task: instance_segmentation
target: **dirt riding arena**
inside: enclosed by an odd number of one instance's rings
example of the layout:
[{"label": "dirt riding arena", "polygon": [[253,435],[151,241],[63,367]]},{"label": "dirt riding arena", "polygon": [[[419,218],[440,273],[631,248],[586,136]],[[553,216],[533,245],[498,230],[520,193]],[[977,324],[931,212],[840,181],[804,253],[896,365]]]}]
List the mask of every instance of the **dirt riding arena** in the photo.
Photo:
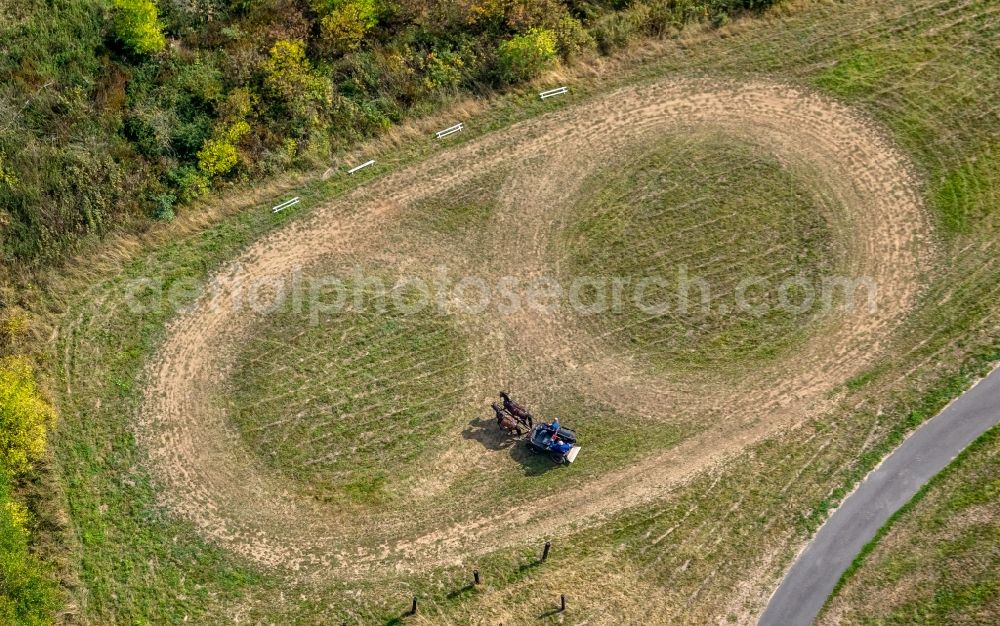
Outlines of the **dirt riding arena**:
[{"label": "dirt riding arena", "polygon": [[[751,444],[819,414],[833,402],[836,387],[871,363],[918,297],[921,273],[930,265],[929,226],[909,163],[864,117],[833,101],[780,84],[671,80],[630,88],[518,124],[460,145],[436,157],[374,180],[254,244],[213,278],[218,294],[201,300],[172,323],[147,378],[136,431],[166,505],[212,543],[296,578],[363,579],[386,567],[409,572],[457,563],[511,544],[556,535],[570,527],[594,525],[623,509],[664,499],[685,480],[716,465]],[[267,321],[236,302],[246,281],[286,278],[291,272],[345,271],[358,263],[389,274],[429,274],[442,266],[455,277],[471,271],[486,280],[558,274],[564,253],[560,237],[580,199],[580,183],[598,167],[628,167],[630,152],[661,135],[712,132],[754,145],[805,178],[824,202],[822,211],[840,255],[839,267],[851,275],[872,277],[878,286],[878,306],[828,318],[804,341],[772,361],[739,374],[649,367],[629,351],[603,339],[569,312],[468,313],[457,308],[448,317],[465,343],[462,383],[455,402],[443,410],[445,445],[420,460],[420,477],[393,487],[394,501],[357,515],[311,497],[285,475],[270,471],[233,424],[222,394],[232,373],[234,356]],[[534,406],[554,388],[568,390],[653,432],[660,427],[678,433],[674,444],[654,446],[625,464],[601,473],[570,473],[587,464],[588,444],[558,491],[523,497],[515,490],[491,491],[518,462],[462,432],[474,416],[483,415],[500,387],[507,387]],[[407,218],[417,204],[493,172],[503,172],[493,213],[480,226],[472,245],[409,227]],[[435,372],[428,370],[424,384],[435,386]]]}]

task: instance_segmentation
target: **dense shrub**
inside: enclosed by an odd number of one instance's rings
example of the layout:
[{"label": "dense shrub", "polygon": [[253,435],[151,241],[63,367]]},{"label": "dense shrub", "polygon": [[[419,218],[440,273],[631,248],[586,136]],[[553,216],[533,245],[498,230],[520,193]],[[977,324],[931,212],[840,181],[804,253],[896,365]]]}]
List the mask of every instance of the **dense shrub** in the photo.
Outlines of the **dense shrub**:
[{"label": "dense shrub", "polygon": [[12,172],[8,170],[5,162],[4,155],[0,152],[0,185],[9,188],[13,188],[17,183],[17,178]]},{"label": "dense shrub", "polygon": [[561,18],[553,29],[556,37],[556,45],[561,58],[571,62],[580,53],[593,49],[596,44],[594,39],[578,20],[566,14]]},{"label": "dense shrub", "polygon": [[209,176],[223,175],[229,172],[238,163],[238,152],[236,147],[226,139],[209,139],[198,153],[198,160],[199,168]]},{"label": "dense shrub", "polygon": [[[729,16],[770,5],[771,0],[370,0],[253,0],[157,3],[151,0],[18,0],[17,19],[0,20],[0,40],[6,44],[0,59],[0,110],[10,111],[10,123],[0,128],[0,266],[58,259],[84,236],[168,215],[208,190],[210,182],[236,170],[249,179],[297,165],[328,160],[330,150],[338,150],[434,105],[441,96],[462,89],[476,93],[535,77],[558,56],[567,61],[596,49],[607,54],[646,34],[665,35],[692,21],[720,24]],[[225,134],[239,120],[249,125],[249,131],[235,143]]]},{"label": "dense shrub", "polygon": [[154,217],[159,220],[169,221],[175,217],[173,208],[176,201],[176,196],[169,193],[162,193],[154,196]]},{"label": "dense shrub", "polygon": [[469,11],[469,22],[478,26],[488,32],[499,34],[518,32],[525,32],[533,28],[543,27],[550,28],[562,17],[568,13],[565,4],[559,0],[479,0],[471,4]]},{"label": "dense shrub", "polygon": [[626,10],[609,14],[597,21],[593,29],[594,37],[598,48],[602,54],[611,54],[616,50],[625,47],[629,42],[638,38],[647,30],[650,12],[646,5],[637,5]]},{"label": "dense shrub", "polygon": [[465,62],[461,54],[447,49],[433,50],[429,52],[419,60],[419,66],[422,71],[424,87],[430,92],[444,88],[455,88],[460,84],[463,78],[463,71],[466,67]]},{"label": "dense shrub", "polygon": [[331,5],[327,13],[320,19],[320,30],[322,38],[328,49],[334,53],[343,53],[357,49],[367,32],[373,28],[378,22],[378,11],[375,0],[321,0],[321,3]]},{"label": "dense shrub", "polygon": [[236,145],[250,132],[250,126],[245,120],[238,120],[221,131],[212,139],[208,140],[198,154],[199,168],[209,176],[216,176],[226,174],[235,167],[239,159],[239,153]]},{"label": "dense shrub", "polygon": [[152,0],[114,0],[115,15],[114,20],[114,29],[117,36],[129,49],[138,54],[149,54],[157,52],[163,49],[165,45],[165,39],[160,27],[156,5]]},{"label": "dense shrub", "polygon": [[314,72],[310,63],[306,56],[304,43],[299,40],[279,40],[273,45],[263,66],[265,85],[271,94],[285,103],[293,112],[303,114],[312,103],[321,103],[329,99],[329,83],[320,75]]},{"label": "dense shrub", "polygon": [[[52,420],[53,410],[38,394],[30,364],[23,358],[8,356],[0,358],[0,624],[30,625],[51,623],[57,602],[56,586],[51,575],[38,561],[29,548],[30,513],[15,497],[13,486],[43,454],[45,445],[45,428]],[[22,310],[7,303],[0,311],[0,354],[16,349],[18,337],[27,329],[27,319]]]},{"label": "dense shrub", "polygon": [[177,200],[183,203],[188,203],[208,192],[209,186],[208,180],[194,166],[183,166],[168,172],[167,177],[169,182],[176,191],[177,196]]},{"label": "dense shrub", "polygon": [[21,357],[11,356],[0,359],[0,453],[8,470],[15,475],[28,471],[44,452],[46,443],[46,429],[54,419],[53,409],[40,397],[34,378],[33,369],[28,361]]},{"label": "dense shrub", "polygon": [[519,35],[501,43],[499,49],[499,70],[501,78],[505,81],[511,83],[530,79],[539,74],[556,56],[556,38],[553,32],[545,29],[533,28],[523,35]]}]

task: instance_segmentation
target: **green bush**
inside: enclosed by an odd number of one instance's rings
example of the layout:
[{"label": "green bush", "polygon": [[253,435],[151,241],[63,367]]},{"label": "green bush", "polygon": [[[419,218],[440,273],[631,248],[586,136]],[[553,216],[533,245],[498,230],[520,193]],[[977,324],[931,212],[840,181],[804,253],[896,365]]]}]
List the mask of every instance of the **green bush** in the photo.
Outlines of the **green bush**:
[{"label": "green bush", "polygon": [[462,80],[465,63],[460,53],[447,50],[433,50],[421,59],[421,67],[423,75],[423,85],[429,91],[457,87]]},{"label": "green bush", "polygon": [[375,0],[325,0],[322,4],[330,5],[329,10],[320,20],[320,31],[324,42],[330,51],[337,53],[344,53],[357,49],[365,34],[378,23],[378,9]]},{"label": "green bush", "polygon": [[268,58],[263,65],[265,85],[271,94],[284,102],[295,113],[304,114],[311,104],[322,103],[330,99],[329,83],[320,75],[314,71],[305,53],[305,43],[300,40],[278,40],[270,49]]},{"label": "green bush", "polygon": [[578,20],[568,15],[561,18],[554,29],[557,49],[561,57],[568,61],[573,60],[577,55],[595,48],[596,44],[593,38]]},{"label": "green bush", "polygon": [[172,220],[175,216],[173,208],[176,201],[176,196],[168,193],[157,194],[154,198],[154,216],[157,220],[166,221]]},{"label": "green bush", "polygon": [[501,43],[498,50],[499,54],[498,63],[502,80],[511,83],[530,79],[538,75],[556,56],[556,38],[553,32],[547,29],[533,28],[523,35],[519,35]]},{"label": "green bush", "polygon": [[167,178],[176,190],[177,200],[182,203],[188,203],[208,192],[208,181],[203,174],[194,167],[185,165],[177,168],[168,173]]},{"label": "green bush", "polygon": [[11,356],[0,359],[0,453],[8,470],[15,475],[26,472],[32,468],[33,463],[39,460],[45,451],[47,427],[54,421],[54,410],[41,397],[36,386],[33,369],[29,362],[22,357]]},{"label": "green bush", "polygon": [[250,131],[250,125],[245,120],[239,120],[226,127],[213,138],[206,141],[203,147],[198,153],[198,160],[199,168],[209,176],[217,176],[226,174],[234,168],[239,160],[239,153],[236,146]]},{"label": "green bush", "polygon": [[5,167],[4,156],[1,152],[0,155],[0,186],[4,186],[13,189],[18,180],[16,176]]},{"label": "green bush", "polygon": [[637,5],[627,10],[608,14],[597,22],[593,30],[593,35],[600,53],[607,55],[618,49],[624,48],[629,42],[637,38],[650,29],[650,9],[644,5]]},{"label": "green bush", "polygon": [[224,175],[233,169],[238,162],[239,157],[237,148],[226,139],[208,139],[198,155],[198,167],[209,176]]},{"label": "green bush", "polygon": [[158,52],[165,47],[165,40],[158,19],[156,4],[151,0],[113,0],[115,12],[113,26],[117,37],[132,51],[139,54],[149,54]]}]

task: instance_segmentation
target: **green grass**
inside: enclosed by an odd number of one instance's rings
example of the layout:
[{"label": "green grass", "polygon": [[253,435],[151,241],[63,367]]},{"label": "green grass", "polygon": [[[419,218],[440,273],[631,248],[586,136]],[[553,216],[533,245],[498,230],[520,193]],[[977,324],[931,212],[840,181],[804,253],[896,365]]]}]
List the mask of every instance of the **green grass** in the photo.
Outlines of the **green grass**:
[{"label": "green grass", "polygon": [[58,608],[62,600],[57,586],[53,580],[51,568],[41,562],[29,547],[28,534],[31,523],[29,512],[13,498],[11,477],[4,463],[0,459],[0,623],[25,626],[51,623],[51,616]]},{"label": "green grass", "polygon": [[978,439],[927,484],[881,528],[875,538],[869,542],[841,578],[826,607],[821,623],[839,615],[853,623],[878,624],[948,624],[989,620],[1000,607],[1000,585],[995,578],[996,566],[1000,559],[1000,524],[995,515],[1000,498],[1000,427],[995,427]]},{"label": "green grass", "polygon": [[[608,335],[622,349],[645,356],[657,365],[685,365],[715,368],[774,358],[808,337],[815,310],[797,313],[781,308],[777,286],[787,279],[800,277],[813,286],[837,265],[825,213],[836,209],[823,206],[813,195],[803,173],[790,171],[757,146],[725,136],[684,134],[658,138],[631,155],[627,164],[614,163],[586,180],[565,238],[570,270],[577,276],[626,277],[635,283],[651,277],[665,280],[644,291],[644,303],[665,306],[665,314],[647,313],[637,306],[635,288],[627,288],[621,311],[590,316],[594,332]],[[739,307],[735,293],[740,280],[750,276],[766,278],[768,289],[754,286],[746,291],[746,304],[755,308]],[[698,281],[705,281],[710,299],[705,305]],[[797,304],[802,295],[792,291],[791,303]]]},{"label": "green grass", "polygon": [[411,204],[408,208],[401,225],[404,229],[420,231],[451,238],[468,237],[484,227],[495,214],[498,206],[498,193],[507,174],[503,167],[459,185],[444,192],[434,193]]},{"label": "green grass", "polygon": [[856,51],[845,58],[836,62],[834,66],[816,78],[815,82],[819,87],[841,96],[852,97],[870,93],[878,88],[881,81],[901,62],[907,61],[898,52],[886,49],[865,48]]},{"label": "green grass", "polygon": [[968,160],[945,175],[943,181],[936,186],[934,193],[934,204],[940,212],[943,224],[951,233],[969,233],[974,224],[981,222],[1000,205],[1000,160],[997,147],[991,147],[979,154],[970,156]]},{"label": "green grass", "polygon": [[[467,357],[463,339],[452,320],[431,305],[414,312],[402,311],[387,297],[383,313],[376,306],[375,293],[369,289],[358,303],[351,299],[338,308],[333,294],[313,305],[338,309],[314,316],[290,301],[260,321],[237,355],[228,399],[232,405],[229,413],[250,446],[266,464],[304,482],[313,496],[326,501],[347,495],[349,500],[371,502],[389,497],[390,484],[417,471],[425,452],[448,444],[440,436],[455,420],[456,404],[463,396]],[[363,287],[346,279],[343,294]]]}]

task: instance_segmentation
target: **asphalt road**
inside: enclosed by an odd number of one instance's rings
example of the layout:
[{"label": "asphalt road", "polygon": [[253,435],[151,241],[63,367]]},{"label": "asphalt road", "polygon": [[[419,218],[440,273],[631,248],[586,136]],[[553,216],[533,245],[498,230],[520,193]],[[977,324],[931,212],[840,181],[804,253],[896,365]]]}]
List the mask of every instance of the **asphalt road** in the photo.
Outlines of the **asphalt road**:
[{"label": "asphalt road", "polygon": [[787,573],[758,622],[758,626],[808,626],[813,622],[841,575],[889,517],[914,496],[921,486],[941,470],[960,452],[981,434],[1000,421],[1000,368],[998,368],[917,429],[873,471],[827,520]]}]

